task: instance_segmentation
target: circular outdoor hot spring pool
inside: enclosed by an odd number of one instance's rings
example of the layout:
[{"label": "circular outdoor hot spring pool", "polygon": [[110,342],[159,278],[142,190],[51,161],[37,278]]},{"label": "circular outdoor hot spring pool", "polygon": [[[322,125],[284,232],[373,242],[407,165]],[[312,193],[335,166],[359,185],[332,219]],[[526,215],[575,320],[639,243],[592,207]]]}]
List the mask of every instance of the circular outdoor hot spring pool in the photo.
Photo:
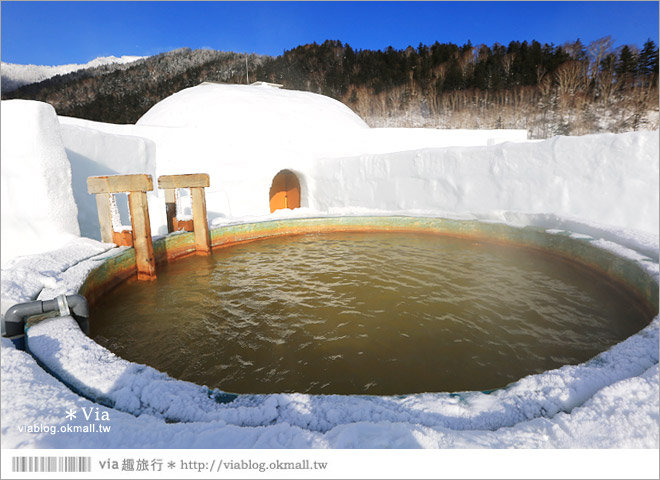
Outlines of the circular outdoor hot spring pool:
[{"label": "circular outdoor hot spring pool", "polygon": [[397,394],[495,389],[531,374],[587,360],[645,327],[651,316],[623,287],[575,262],[539,250],[429,234],[399,233],[335,233],[271,238],[219,249],[209,257],[193,256],[160,266],[154,282],[127,281],[99,299],[92,312],[92,338],[127,360],[150,365],[176,378],[235,393]]}]

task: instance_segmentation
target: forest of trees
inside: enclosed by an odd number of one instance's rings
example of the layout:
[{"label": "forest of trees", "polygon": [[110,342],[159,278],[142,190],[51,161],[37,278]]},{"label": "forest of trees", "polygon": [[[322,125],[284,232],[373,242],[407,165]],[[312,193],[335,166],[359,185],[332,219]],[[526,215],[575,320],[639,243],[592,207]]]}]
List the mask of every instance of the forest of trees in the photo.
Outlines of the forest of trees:
[{"label": "forest of trees", "polygon": [[639,52],[628,45],[614,51],[612,39],[606,36],[585,46],[579,40],[557,47],[537,42],[512,42],[506,47],[501,45],[485,46],[442,44],[397,50],[389,48],[384,51],[356,50],[337,41],[298,47],[264,64],[257,70],[259,78],[281,83],[287,87],[318,92],[341,100],[374,126],[426,126],[450,128],[527,128],[533,138],[544,138],[557,134],[582,134],[603,131],[624,131],[657,127],[658,95],[658,50],[653,41],[648,40]]},{"label": "forest of trees", "polygon": [[[526,128],[532,138],[545,138],[558,134],[570,135],[658,128],[658,47],[649,39],[640,50],[631,46],[615,48],[609,36],[584,45],[579,40],[559,46],[515,41],[506,46],[439,43],[397,50],[390,47],[383,51],[357,50],[337,40],[300,46],[275,57],[249,55],[249,79],[280,83],[286,88],[320,93],[342,101],[373,126],[419,126],[449,128]],[[2,98],[35,98],[53,104],[59,114],[115,123],[133,123],[155,103],[177,91],[206,81],[246,83],[245,55],[213,51],[181,49],[137,62],[119,71],[82,71],[24,87]]]}]

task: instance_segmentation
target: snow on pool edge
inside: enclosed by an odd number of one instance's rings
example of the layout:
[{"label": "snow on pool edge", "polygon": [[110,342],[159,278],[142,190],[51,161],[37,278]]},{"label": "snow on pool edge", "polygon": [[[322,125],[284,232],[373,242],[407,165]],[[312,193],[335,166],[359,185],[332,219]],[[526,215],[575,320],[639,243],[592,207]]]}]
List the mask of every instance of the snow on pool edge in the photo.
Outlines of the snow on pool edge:
[{"label": "snow on pool edge", "polygon": [[[185,422],[210,422],[240,426],[267,427],[276,424],[294,426],[306,431],[325,433],[353,423],[379,423],[415,425],[435,429],[445,429],[451,432],[490,430],[510,428],[535,417],[551,417],[561,412],[570,412],[586,402],[601,390],[619,382],[642,375],[658,363],[658,316],[642,331],[584,364],[565,367],[524,378],[504,389],[488,394],[473,392],[460,395],[450,394],[424,394],[399,397],[333,396],[290,394],[264,395],[242,395],[229,405],[219,404],[208,398],[208,389],[173,379],[151,368],[124,361],[83,335],[70,317],[49,320],[33,327],[29,331],[31,348],[45,360],[56,365],[56,374],[74,384],[79,391],[133,414]],[[58,293],[75,293],[72,288],[78,289],[73,278],[90,269],[84,261],[75,265],[75,274],[67,270],[61,275],[64,281],[42,291],[42,296],[49,298]],[[641,256],[620,245],[610,244],[609,248],[620,256]],[[642,266],[658,283],[657,263],[644,261]],[[556,227],[566,219],[535,219]],[[52,348],[56,341],[67,348]],[[84,372],[80,372],[80,364],[85,365]],[[181,400],[184,394],[189,401]]]}]

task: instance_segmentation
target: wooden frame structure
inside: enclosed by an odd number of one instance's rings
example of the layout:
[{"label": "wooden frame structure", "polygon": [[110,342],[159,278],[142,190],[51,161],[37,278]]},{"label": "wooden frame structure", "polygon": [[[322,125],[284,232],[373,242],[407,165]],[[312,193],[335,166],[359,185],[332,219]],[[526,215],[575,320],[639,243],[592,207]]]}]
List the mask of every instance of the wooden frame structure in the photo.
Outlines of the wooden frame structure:
[{"label": "wooden frame structure", "polygon": [[[209,174],[182,174],[180,175],[163,175],[158,178],[158,187],[166,192],[165,193],[168,233],[181,229],[194,232],[196,254],[208,255],[212,252],[208,225],[206,203],[204,188],[210,186]],[[176,189],[189,188],[191,192],[193,217],[191,226],[189,221],[178,221],[176,217]]]},{"label": "wooden frame structure", "polygon": [[155,262],[146,191],[153,191],[153,181],[151,175],[141,174],[123,175],[88,177],[87,181],[88,193],[95,194],[96,198],[102,241],[109,243],[117,243],[121,245],[127,245],[126,232],[115,232],[113,228],[111,207],[112,195],[119,193],[128,193],[128,200],[131,219],[131,231],[130,238],[135,249],[135,257],[138,280],[151,280],[156,278],[155,269]]}]

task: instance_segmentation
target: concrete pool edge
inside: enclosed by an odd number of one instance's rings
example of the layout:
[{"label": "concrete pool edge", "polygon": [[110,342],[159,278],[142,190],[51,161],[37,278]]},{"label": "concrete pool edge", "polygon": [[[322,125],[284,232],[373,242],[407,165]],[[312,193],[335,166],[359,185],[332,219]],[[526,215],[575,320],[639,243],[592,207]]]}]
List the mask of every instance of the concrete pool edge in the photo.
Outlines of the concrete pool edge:
[{"label": "concrete pool edge", "polygon": [[[598,390],[619,379],[637,375],[657,361],[657,354],[644,359],[630,358],[622,344],[643,344],[648,351],[657,340],[657,317],[647,328],[592,360],[577,366],[569,366],[524,378],[503,389],[497,390],[487,395],[481,392],[419,394],[399,397],[347,397],[341,400],[349,403],[353,401],[379,403],[390,401],[401,403],[416,403],[416,399],[425,398],[448,405],[488,404],[489,415],[484,411],[458,415],[452,419],[445,416],[436,420],[455,429],[493,429],[514,424],[526,419],[552,415],[560,411],[568,411],[587,399]],[[648,300],[657,306],[657,280],[644,269],[641,263],[622,258],[595,245],[587,238],[574,238],[567,234],[547,233],[544,228],[534,227],[519,228],[497,223],[417,217],[341,217],[282,220],[234,225],[217,229],[212,232],[213,245],[219,247],[234,242],[250,241],[272,235],[326,233],[333,221],[345,231],[373,231],[380,225],[380,231],[424,231],[477,238],[487,232],[489,240],[497,239],[511,243],[509,236],[516,234],[516,241],[542,238],[544,243],[552,246],[559,254],[583,250],[595,254],[604,272],[612,271],[614,275],[633,270],[636,282],[655,295]],[[140,401],[137,409],[122,401],[118,405],[115,385],[87,385],[87,374],[77,375],[75,371],[62,372],[65,366],[74,364],[66,352],[81,342],[100,353],[96,358],[110,359],[112,355],[86,337],[69,332],[68,338],[50,328],[49,334],[37,325],[28,331],[32,353],[40,357],[39,337],[57,341],[61,345],[56,365],[46,357],[39,360],[72,388],[97,401],[134,414],[152,413],[172,421],[190,421],[211,420],[230,409],[271,402],[273,398],[283,399],[298,395],[242,395],[229,405],[221,406],[212,397],[222,393],[169,378],[165,374],[118,359],[125,371],[133,371],[137,383],[148,377],[193,397],[198,411],[194,415],[175,418],[168,416],[162,407],[155,408]],[[94,274],[101,275],[109,287],[130,275],[131,248],[108,260],[89,275],[80,289],[102,286]],[[186,244],[193,234],[178,234],[157,240],[155,248],[163,260],[191,253]],[[603,367],[614,370],[613,376],[605,381],[601,378]],[[323,396],[303,396],[323,404]],[[295,232],[287,228],[290,223],[296,223]],[[287,421],[284,413],[276,421]],[[274,420],[263,418],[263,425]],[[588,384],[586,390],[576,383]],[[121,273],[110,277],[112,271]]]},{"label": "concrete pool edge", "polygon": [[[339,217],[301,218],[229,225],[211,229],[211,244],[214,249],[276,236],[320,234],[334,232],[403,232],[426,233],[485,241],[539,249],[579,263],[608,277],[626,288],[646,303],[647,309],[658,312],[658,295],[657,282],[646,273],[638,264],[592,244],[591,239],[584,237],[576,238],[570,234],[548,233],[545,228],[528,226],[520,228],[504,224],[474,220],[456,220],[437,217],[383,216],[343,216]],[[134,249],[126,249],[121,254],[110,258],[102,265],[90,273],[78,292],[86,297],[91,304],[104,293],[135,274]],[[194,233],[179,233],[154,240],[154,255],[158,264],[194,254]]]}]

